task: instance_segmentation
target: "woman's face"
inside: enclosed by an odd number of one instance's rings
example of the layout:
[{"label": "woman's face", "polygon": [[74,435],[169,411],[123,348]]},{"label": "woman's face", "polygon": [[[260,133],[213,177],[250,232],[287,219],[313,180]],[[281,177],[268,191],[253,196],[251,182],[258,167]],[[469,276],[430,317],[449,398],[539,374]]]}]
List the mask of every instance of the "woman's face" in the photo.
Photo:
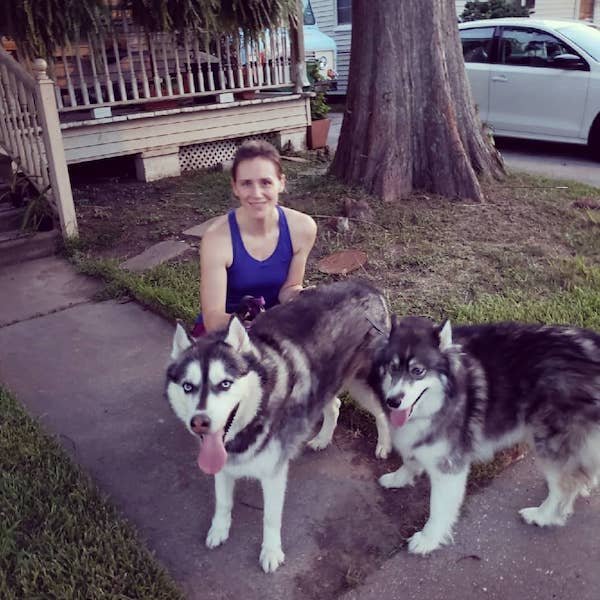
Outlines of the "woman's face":
[{"label": "woman's face", "polygon": [[285,180],[283,175],[279,176],[276,165],[270,160],[261,157],[257,157],[252,159],[244,160],[238,164],[236,178],[232,183],[233,192],[240,202],[241,206],[248,210],[255,217],[265,216],[271,209],[277,205],[279,193],[284,190]]}]

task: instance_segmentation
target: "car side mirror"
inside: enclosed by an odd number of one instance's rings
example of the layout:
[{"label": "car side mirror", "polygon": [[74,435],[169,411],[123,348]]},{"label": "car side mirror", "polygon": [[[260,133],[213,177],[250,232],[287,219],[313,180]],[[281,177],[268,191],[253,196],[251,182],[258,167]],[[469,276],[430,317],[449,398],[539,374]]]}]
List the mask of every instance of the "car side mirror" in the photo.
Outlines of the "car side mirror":
[{"label": "car side mirror", "polygon": [[587,70],[587,65],[584,60],[580,57],[574,54],[560,54],[553,57],[553,64],[558,67],[564,69],[572,69]]}]

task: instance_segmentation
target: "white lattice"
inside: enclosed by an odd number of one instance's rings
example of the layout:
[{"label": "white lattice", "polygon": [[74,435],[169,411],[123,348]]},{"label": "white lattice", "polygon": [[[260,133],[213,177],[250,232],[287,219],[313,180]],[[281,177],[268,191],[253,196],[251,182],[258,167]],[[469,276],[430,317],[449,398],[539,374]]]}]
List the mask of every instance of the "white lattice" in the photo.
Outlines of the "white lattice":
[{"label": "white lattice", "polygon": [[233,159],[238,147],[243,141],[250,140],[265,140],[273,143],[273,134],[260,134],[241,138],[194,144],[180,147],[179,154],[180,167],[182,172],[208,168]]}]

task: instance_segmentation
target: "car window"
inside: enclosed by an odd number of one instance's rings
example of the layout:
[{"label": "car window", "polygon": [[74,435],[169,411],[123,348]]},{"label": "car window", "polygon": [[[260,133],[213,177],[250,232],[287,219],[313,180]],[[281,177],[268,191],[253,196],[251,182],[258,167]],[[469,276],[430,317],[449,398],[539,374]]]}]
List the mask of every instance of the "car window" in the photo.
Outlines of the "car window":
[{"label": "car window", "polygon": [[556,29],[572,42],[577,45],[589,54],[596,61],[600,61],[600,31],[591,25],[572,24]]},{"label": "car window", "polygon": [[482,28],[472,28],[460,30],[460,34],[463,51],[463,55],[465,62],[485,63],[490,62],[491,50],[495,27],[484,27]]},{"label": "car window", "polygon": [[539,30],[531,29],[503,27],[499,46],[498,63],[507,65],[528,66],[546,68],[563,68],[554,62],[554,57],[561,54],[578,54],[573,49],[559,39],[548,33]]}]

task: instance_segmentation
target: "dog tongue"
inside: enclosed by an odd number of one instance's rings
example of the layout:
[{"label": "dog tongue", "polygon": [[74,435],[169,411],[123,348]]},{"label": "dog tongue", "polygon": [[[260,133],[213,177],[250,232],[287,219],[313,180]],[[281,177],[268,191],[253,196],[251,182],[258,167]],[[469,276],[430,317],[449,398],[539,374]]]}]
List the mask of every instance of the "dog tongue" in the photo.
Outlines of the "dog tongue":
[{"label": "dog tongue", "polygon": [[393,409],[395,410],[391,410],[390,417],[391,422],[393,426],[398,428],[404,425],[408,419],[410,413],[410,409],[403,410],[397,409]]},{"label": "dog tongue", "polygon": [[223,441],[223,430],[220,430],[215,433],[204,434],[200,447],[197,463],[200,469],[207,474],[213,475],[219,472],[225,464],[227,457],[227,453]]}]

